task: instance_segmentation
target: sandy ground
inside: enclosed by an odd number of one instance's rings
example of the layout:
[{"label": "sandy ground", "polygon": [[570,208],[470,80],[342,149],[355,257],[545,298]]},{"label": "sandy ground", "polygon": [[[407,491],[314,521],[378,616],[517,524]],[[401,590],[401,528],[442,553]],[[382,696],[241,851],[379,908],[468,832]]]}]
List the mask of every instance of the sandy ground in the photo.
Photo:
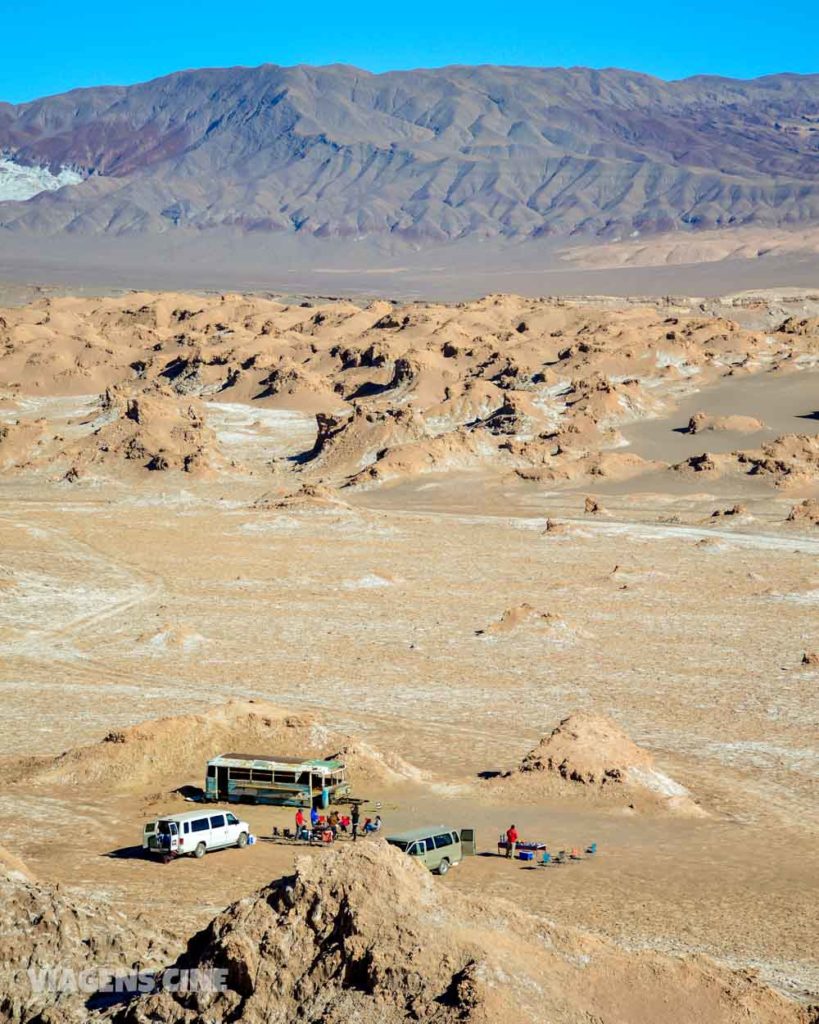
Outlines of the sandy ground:
[{"label": "sandy ground", "polygon": [[[348,508],[258,508],[267,459],[303,451],[315,432],[313,416],[296,410],[251,408],[239,402],[204,402],[221,451],[255,472],[195,478],[176,472],[56,482],[53,474],[7,475],[0,482],[0,746],[7,760],[92,743],[116,727],[249,696],[316,713],[328,724],[401,756],[426,774],[398,785],[373,784],[362,793],[394,829],[431,821],[476,827],[483,852],[440,881],[444,886],[503,895],[549,919],[613,937],[628,947],[707,953],[734,966],[753,967],[784,990],[803,998],[819,995],[816,857],[819,667],[802,664],[803,652],[819,650],[819,532],[815,525],[785,522],[795,498],[762,479],[642,476],[637,483],[594,481],[606,512],[584,514],[589,481],[557,487],[489,471],[434,473],[346,494]],[[291,811],[250,807],[243,810],[261,841],[255,846],[164,866],[142,859],[135,848],[148,815],[187,807],[177,795],[145,787],[104,799],[81,790],[0,794],[3,845],[23,858],[38,877],[110,899],[130,913],[147,909],[182,935],[228,903],[293,867],[294,846],[269,840],[270,828],[290,824]],[[504,797],[478,775],[512,767],[557,721],[580,709],[610,715],[701,803],[705,818],[645,814],[594,804],[578,786],[541,800]],[[816,434],[816,370],[767,379],[738,376],[681,399],[671,412],[622,427],[635,453],[672,460],[703,450],[702,439],[675,432],[693,412],[755,414],[767,424],[747,447],[787,430]],[[599,854],[575,865],[535,870],[494,857],[496,835],[513,820],[526,838],[544,838],[553,849],[599,843]],[[95,395],[15,395],[0,401],[0,422],[13,422],[23,406],[71,434]],[[556,628],[477,634],[523,603],[558,617]],[[746,512],[727,518],[711,514],[738,500]],[[566,530],[546,532],[550,518]]]},{"label": "sandy ground", "polygon": [[[396,752],[432,775],[432,784],[363,794],[382,803],[391,828],[433,819],[477,826],[485,850],[512,817],[523,831],[562,846],[599,842],[598,858],[545,875],[483,857],[465,865],[444,884],[504,892],[558,920],[663,949],[700,950],[738,964],[754,964],[791,991],[816,990],[809,952],[815,945],[816,670],[800,666],[802,650],[816,644],[819,536],[781,526],[782,511],[771,503],[768,520],[740,528],[662,524],[634,507],[601,523],[585,521],[569,495],[558,500],[521,487],[519,516],[430,511],[402,510],[399,490],[378,492],[382,508],[338,513],[250,511],[243,495],[211,485],[184,494],[152,489],[108,497],[6,485],[0,529],[4,566],[16,573],[2,603],[3,696],[2,741],[5,753],[47,753],[98,739],[110,728],[239,696],[263,696],[298,709],[317,709],[328,722]],[[293,850],[271,843],[165,867],[108,853],[135,844],[148,807],[138,798],[91,803],[78,792],[75,800],[7,796],[0,804],[4,840],[42,876],[139,906],[146,902],[202,925],[214,909],[288,867]],[[511,766],[557,719],[582,707],[610,713],[711,811],[703,821],[643,819],[585,806],[582,799],[529,807],[494,802],[477,773]],[[559,611],[568,628],[554,639],[532,633],[478,638],[475,633],[521,600]],[[291,813],[250,808],[247,815],[261,836]],[[574,513],[574,529],[563,536],[542,536],[546,516]]]},{"label": "sandy ground", "polygon": [[300,237],[210,236],[205,246],[199,234],[85,238],[81,247],[74,238],[52,237],[45,247],[40,239],[8,234],[0,255],[0,294],[17,294],[33,282],[61,293],[95,294],[132,289],[238,289],[249,291],[460,300],[500,290],[527,295],[691,295],[716,297],[737,290],[790,286],[816,288],[818,259],[814,232],[744,232],[733,231],[674,235],[601,245],[598,238],[566,248],[565,241],[536,240],[488,245],[469,239],[413,250],[361,240],[304,239]]}]

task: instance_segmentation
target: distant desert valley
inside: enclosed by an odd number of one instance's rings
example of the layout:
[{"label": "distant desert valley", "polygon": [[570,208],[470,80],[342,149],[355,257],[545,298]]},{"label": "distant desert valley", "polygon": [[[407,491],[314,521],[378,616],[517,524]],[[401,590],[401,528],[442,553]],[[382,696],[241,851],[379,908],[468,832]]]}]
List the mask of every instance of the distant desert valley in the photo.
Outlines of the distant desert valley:
[{"label": "distant desert valley", "polygon": [[[138,86],[85,90],[0,109],[0,882],[0,1023],[9,1024],[259,1023],[815,1024],[819,1021],[817,802],[819,744],[819,75],[667,83],[622,71],[462,68],[374,76],[343,66],[192,71]],[[343,762],[363,815],[383,817],[384,831],[311,844],[291,837],[295,807],[235,803],[255,842],[164,862],[142,848],[144,823],[200,808],[207,761],[230,751]],[[383,837],[430,825],[475,832],[476,851],[439,878]],[[222,971],[217,992],[35,985],[56,968],[68,977]],[[513,822],[538,859],[506,858],[497,843]]]}]

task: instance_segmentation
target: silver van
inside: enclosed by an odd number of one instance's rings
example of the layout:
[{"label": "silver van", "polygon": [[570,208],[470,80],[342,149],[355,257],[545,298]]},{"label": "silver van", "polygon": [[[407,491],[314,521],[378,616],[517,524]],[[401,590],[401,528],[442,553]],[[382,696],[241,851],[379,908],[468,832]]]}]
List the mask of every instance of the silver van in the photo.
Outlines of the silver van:
[{"label": "silver van", "polygon": [[233,846],[242,848],[247,845],[250,829],[248,823],[239,819],[230,811],[217,808],[163,816],[144,825],[142,848],[168,859],[185,855],[201,858],[207,851]]},{"label": "silver van", "polygon": [[455,829],[442,825],[414,829],[386,837],[387,843],[397,847],[409,855],[416,858],[431,870],[443,875],[452,867],[460,863],[463,857],[476,854],[474,829]]}]

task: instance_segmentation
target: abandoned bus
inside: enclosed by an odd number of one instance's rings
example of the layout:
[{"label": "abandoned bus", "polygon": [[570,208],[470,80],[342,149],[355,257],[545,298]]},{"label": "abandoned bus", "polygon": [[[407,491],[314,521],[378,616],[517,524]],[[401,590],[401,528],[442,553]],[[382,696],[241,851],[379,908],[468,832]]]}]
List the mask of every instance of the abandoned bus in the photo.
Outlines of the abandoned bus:
[{"label": "abandoned bus", "polygon": [[257,803],[328,807],[331,801],[349,793],[344,763],[338,760],[302,759],[268,755],[256,755],[237,753],[227,753],[208,761],[205,784],[205,798],[210,801],[225,800],[233,802],[247,800]]}]

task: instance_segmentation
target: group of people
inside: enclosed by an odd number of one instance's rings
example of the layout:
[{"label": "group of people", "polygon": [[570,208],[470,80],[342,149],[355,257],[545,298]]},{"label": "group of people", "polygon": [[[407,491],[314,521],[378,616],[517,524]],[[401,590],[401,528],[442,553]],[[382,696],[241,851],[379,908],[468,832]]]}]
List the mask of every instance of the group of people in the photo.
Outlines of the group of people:
[{"label": "group of people", "polygon": [[[350,814],[339,814],[338,810],[333,810],[326,816],[320,814],[315,806],[311,807],[309,814],[309,823],[302,808],[298,808],[295,816],[296,838],[310,840],[317,837],[323,840],[332,842],[341,834],[351,834],[353,841],[356,841],[360,832],[360,807],[354,803]],[[376,814],[375,818],[366,818],[360,834],[371,834],[380,831],[383,823],[380,815]]]}]

